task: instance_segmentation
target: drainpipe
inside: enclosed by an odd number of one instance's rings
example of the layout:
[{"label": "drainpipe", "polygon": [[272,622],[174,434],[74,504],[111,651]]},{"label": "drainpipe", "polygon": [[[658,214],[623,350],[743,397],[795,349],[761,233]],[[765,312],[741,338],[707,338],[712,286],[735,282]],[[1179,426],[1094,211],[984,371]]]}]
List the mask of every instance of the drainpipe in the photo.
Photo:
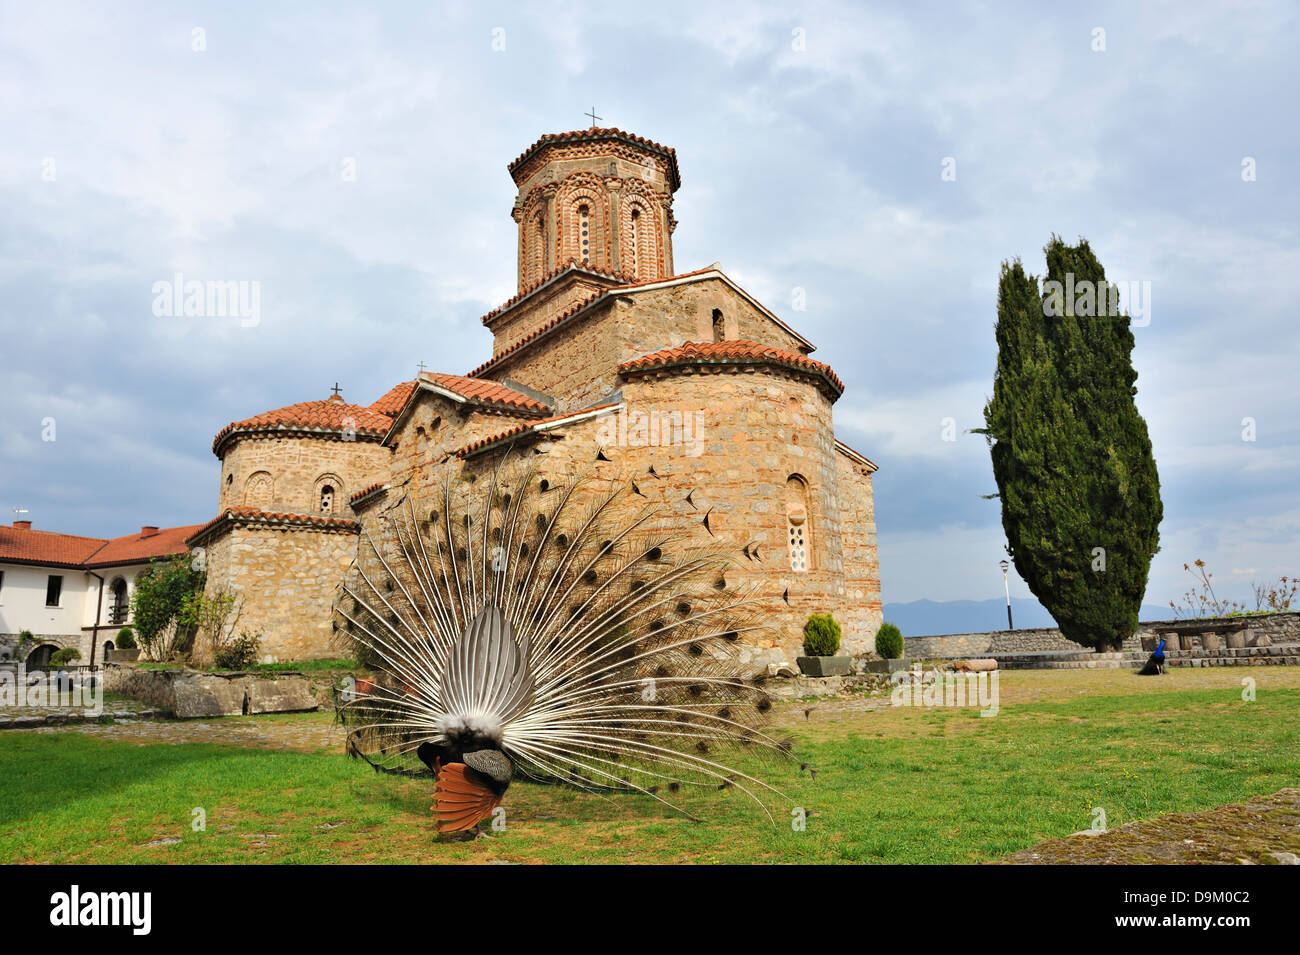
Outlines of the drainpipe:
[{"label": "drainpipe", "polygon": [[91,576],[95,577],[99,582],[99,590],[94,628],[92,631],[92,638],[90,652],[90,666],[92,670],[95,665],[95,656],[98,639],[98,632],[102,608],[102,602],[105,579],[92,571],[85,571]]}]

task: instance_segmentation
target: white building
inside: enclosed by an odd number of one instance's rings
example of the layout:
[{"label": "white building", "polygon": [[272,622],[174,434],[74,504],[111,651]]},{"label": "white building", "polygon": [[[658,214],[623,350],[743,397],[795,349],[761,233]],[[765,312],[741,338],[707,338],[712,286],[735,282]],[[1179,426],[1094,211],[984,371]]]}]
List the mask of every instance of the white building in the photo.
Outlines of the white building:
[{"label": "white building", "polygon": [[[185,540],[202,525],[162,529],[146,525],[137,533],[109,540],[33,530],[30,521],[15,521],[13,527],[0,527],[0,658],[22,659],[30,666],[43,665],[57,648],[76,647],[81,653],[80,665],[99,665],[106,647],[111,649],[120,628],[130,623],[130,601],[138,578],[152,560],[187,552]],[[20,633],[30,631],[33,639],[20,647]]]}]

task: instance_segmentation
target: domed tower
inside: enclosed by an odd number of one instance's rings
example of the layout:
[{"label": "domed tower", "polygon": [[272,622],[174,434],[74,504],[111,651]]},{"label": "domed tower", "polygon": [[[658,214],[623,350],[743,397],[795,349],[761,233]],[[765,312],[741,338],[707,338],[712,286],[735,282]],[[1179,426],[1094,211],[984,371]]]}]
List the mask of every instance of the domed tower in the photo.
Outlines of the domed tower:
[{"label": "domed tower", "polygon": [[518,224],[518,286],[520,293],[571,261],[595,270],[626,275],[637,281],[649,281],[673,275],[671,235],[676,224],[671,208],[673,195],[680,183],[675,150],[620,130],[594,127],[586,130],[543,136],[508,167],[519,192],[511,215]]}]

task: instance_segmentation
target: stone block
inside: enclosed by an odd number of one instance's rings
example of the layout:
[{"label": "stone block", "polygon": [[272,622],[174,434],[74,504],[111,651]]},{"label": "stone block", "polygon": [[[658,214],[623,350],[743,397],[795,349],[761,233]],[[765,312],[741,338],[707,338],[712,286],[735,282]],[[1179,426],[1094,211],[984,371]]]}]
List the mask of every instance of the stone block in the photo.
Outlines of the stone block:
[{"label": "stone block", "polygon": [[300,677],[291,677],[276,679],[250,679],[246,692],[246,713],[251,714],[311,711],[318,708],[318,703],[306,678]]},{"label": "stone block", "polygon": [[821,677],[844,676],[851,674],[853,670],[853,662],[851,657],[845,656],[801,656],[796,659],[800,669],[805,675],[812,677]]}]

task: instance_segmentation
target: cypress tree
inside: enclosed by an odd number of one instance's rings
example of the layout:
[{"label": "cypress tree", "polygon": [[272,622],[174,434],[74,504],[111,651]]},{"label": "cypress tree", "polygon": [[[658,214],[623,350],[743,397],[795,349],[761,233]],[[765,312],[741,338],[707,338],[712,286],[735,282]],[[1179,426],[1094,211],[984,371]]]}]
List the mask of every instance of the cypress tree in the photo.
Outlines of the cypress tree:
[{"label": "cypress tree", "polygon": [[1136,375],[1131,358],[1135,336],[1086,239],[1071,247],[1054,235],[1046,247],[1047,273],[1042,290],[1018,261],[1002,264],[998,291],[996,335],[999,350],[992,398],[985,407],[985,421],[1006,538],[1018,572],[1070,641],[1101,650],[1116,648],[1136,630],[1162,515],[1158,475],[1147,428],[1134,403]]}]

